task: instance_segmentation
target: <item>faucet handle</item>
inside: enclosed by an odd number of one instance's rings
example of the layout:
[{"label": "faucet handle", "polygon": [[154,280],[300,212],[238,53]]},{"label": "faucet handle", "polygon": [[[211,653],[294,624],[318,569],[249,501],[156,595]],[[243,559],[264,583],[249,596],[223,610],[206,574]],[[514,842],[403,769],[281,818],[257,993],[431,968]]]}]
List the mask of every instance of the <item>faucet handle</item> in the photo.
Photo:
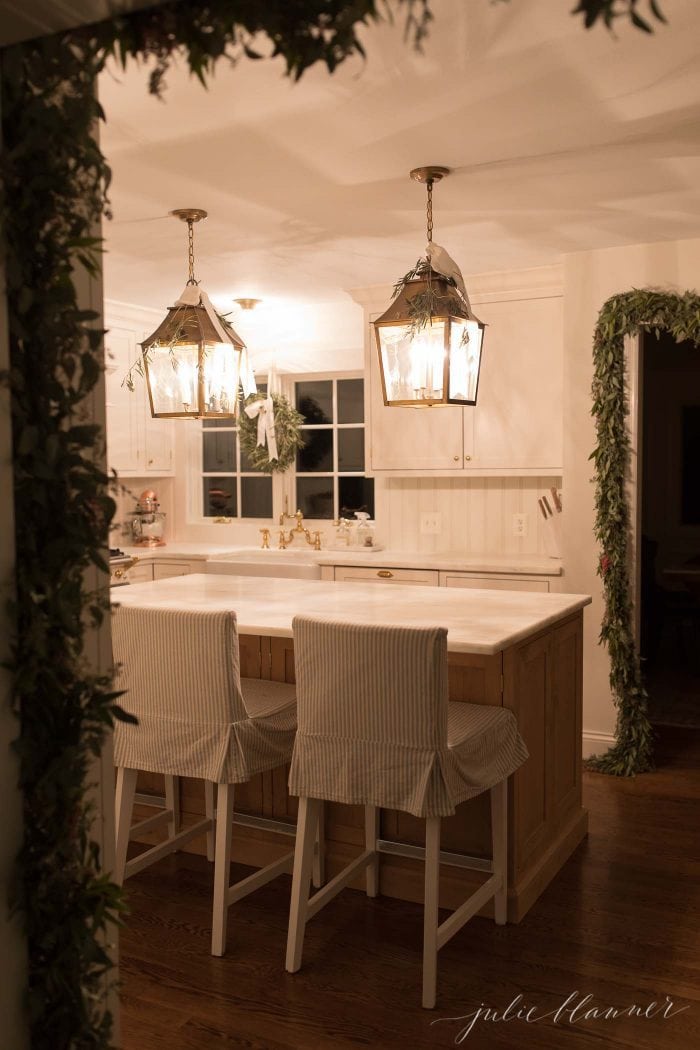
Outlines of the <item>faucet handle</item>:
[{"label": "faucet handle", "polygon": [[319,551],[321,550],[321,532],[317,530],[312,532],[313,540],[313,549]]},{"label": "faucet handle", "polygon": [[259,530],[262,535],[262,540],[261,549],[269,549],[270,532],[270,528],[262,528]]}]

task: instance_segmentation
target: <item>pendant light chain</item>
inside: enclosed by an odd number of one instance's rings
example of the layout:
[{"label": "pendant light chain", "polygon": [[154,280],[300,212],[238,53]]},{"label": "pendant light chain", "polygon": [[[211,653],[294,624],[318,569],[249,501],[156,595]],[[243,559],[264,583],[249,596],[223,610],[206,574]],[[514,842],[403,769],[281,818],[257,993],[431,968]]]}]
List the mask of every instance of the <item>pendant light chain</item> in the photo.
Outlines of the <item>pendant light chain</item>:
[{"label": "pendant light chain", "polygon": [[433,179],[429,178],[426,183],[427,187],[427,239],[429,244],[432,243],[433,225],[433,214],[432,199]]},{"label": "pendant light chain", "polygon": [[198,283],[194,275],[194,246],[193,223],[192,219],[187,219],[188,231],[188,254],[189,272],[187,284],[190,285],[197,285]]}]

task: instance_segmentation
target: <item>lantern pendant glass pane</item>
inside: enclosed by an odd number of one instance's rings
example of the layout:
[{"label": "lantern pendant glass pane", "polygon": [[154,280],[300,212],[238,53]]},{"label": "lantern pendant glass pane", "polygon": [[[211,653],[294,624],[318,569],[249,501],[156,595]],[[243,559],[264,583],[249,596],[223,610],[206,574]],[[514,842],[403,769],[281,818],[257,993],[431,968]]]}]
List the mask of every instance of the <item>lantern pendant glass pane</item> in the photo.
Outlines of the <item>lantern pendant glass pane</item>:
[{"label": "lantern pendant glass pane", "polygon": [[445,320],[435,320],[411,337],[410,325],[406,323],[386,324],[378,328],[380,351],[387,403],[427,404],[442,401],[444,397],[445,359]]},{"label": "lantern pendant glass pane", "polygon": [[481,353],[483,338],[483,327],[477,320],[465,320],[452,318],[450,327],[449,402],[476,405]]},{"label": "lantern pendant glass pane", "polygon": [[146,359],[146,372],[154,416],[175,414],[197,416],[199,408],[198,387],[198,370],[199,348],[198,344],[183,344],[176,346],[154,343],[148,349]]}]

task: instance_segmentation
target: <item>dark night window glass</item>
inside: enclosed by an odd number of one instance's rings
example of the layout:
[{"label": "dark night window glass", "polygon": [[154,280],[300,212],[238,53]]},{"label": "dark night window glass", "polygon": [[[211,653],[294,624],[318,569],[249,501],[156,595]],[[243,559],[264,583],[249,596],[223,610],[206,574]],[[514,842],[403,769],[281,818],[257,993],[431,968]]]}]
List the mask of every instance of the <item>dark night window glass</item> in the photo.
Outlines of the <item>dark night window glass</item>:
[{"label": "dark night window glass", "polygon": [[364,423],[364,383],[362,379],[346,379],[337,381],[337,397],[338,423]]},{"label": "dark night window glass", "polygon": [[303,431],[303,436],[306,443],[304,447],[297,452],[296,468],[298,473],[315,472],[327,472],[333,470],[333,433],[331,429],[317,431],[309,430]]},{"label": "dark night window glass", "polygon": [[231,418],[224,419],[206,418],[202,420],[203,428],[207,429],[218,428],[232,428],[235,424],[235,419]]},{"label": "dark night window glass", "polygon": [[203,516],[207,517],[228,516],[236,516],[236,477],[203,478]]},{"label": "dark night window glass", "polygon": [[332,381],[308,381],[296,383],[296,408],[304,417],[304,423],[308,425],[316,425],[333,422],[332,403]]},{"label": "dark night window glass", "polygon": [[271,518],[273,513],[272,508],[272,479],[268,476],[262,477],[242,477],[241,482],[241,516],[251,518]]},{"label": "dark night window glass", "polygon": [[333,519],[333,478],[329,477],[320,478],[296,478],[296,506],[301,510],[304,517],[310,519]]},{"label": "dark night window glass", "polygon": [[202,469],[204,473],[216,472],[225,474],[236,470],[236,434],[230,431],[221,433],[214,431],[203,435],[203,464]]},{"label": "dark night window glass", "polygon": [[700,524],[700,483],[698,465],[700,461],[700,406],[683,406],[682,416],[682,525],[695,525]]},{"label": "dark night window glass", "polygon": [[338,444],[338,471],[343,472],[363,472],[365,467],[364,452],[364,428],[338,430],[337,434]]},{"label": "dark night window glass", "polygon": [[374,479],[358,477],[339,477],[339,513],[341,517],[351,517],[355,511],[367,511],[372,519],[374,518]]}]

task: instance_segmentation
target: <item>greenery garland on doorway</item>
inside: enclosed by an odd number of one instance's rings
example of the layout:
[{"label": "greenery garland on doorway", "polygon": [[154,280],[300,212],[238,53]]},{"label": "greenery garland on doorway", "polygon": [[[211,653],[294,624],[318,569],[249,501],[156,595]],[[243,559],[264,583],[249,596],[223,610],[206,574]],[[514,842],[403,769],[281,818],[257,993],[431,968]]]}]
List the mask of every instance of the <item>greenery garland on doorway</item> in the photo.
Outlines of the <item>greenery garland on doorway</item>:
[{"label": "greenery garland on doorway", "polygon": [[[94,96],[94,82],[109,57],[151,61],[150,91],[160,95],[168,69],[179,54],[204,84],[220,59],[260,58],[259,40],[268,40],[268,57],[279,57],[295,80],[318,61],[332,71],[350,56],[364,54],[359,31],[396,9],[404,11],[407,40],[420,47],[432,17],[428,0],[268,0],[191,0],[162,4],[67,33],[33,40],[3,50],[0,77],[3,140],[1,209],[11,358],[5,380],[11,396],[16,534],[16,600],[12,610],[14,637],[10,666],[20,734],[16,743],[24,801],[25,837],[19,861],[17,905],[24,915],[29,948],[29,1018],[32,1050],[103,1050],[110,1044],[111,1018],[103,1009],[102,981],[111,963],[102,945],[122,903],[118,889],[100,874],[99,851],[90,838],[90,812],[87,800],[91,762],[100,752],[107,728],[120,713],[108,676],[93,674],[85,657],[86,626],[99,623],[107,608],[107,595],[86,585],[85,571],[92,566],[104,569],[103,551],[114,509],[106,476],[93,459],[104,441],[99,427],[81,418],[82,406],[99,384],[103,339],[98,313],[80,309],[76,288],[89,274],[99,278],[101,243],[93,234],[102,214],[108,214],[109,169],[99,148],[95,130],[104,115]],[[607,24],[620,13],[612,0],[581,0],[576,11],[590,28],[599,18]],[[637,0],[626,0],[629,17]]]},{"label": "greenery garland on doorway", "polygon": [[[61,35],[36,39],[3,50],[1,74],[3,151],[0,166],[11,368],[2,378],[11,394],[16,534],[16,599],[11,611],[15,631],[10,660],[14,707],[19,719],[20,786],[24,797],[24,829],[14,904],[23,915],[29,950],[28,1011],[32,1050],[105,1050],[111,1043],[112,1019],[104,1006],[104,986],[111,964],[105,944],[122,907],[120,890],[100,873],[99,847],[91,840],[90,771],[113,719],[122,716],[108,675],[94,674],[85,655],[86,628],[101,621],[108,607],[108,594],[85,583],[87,568],[107,569],[103,554],[114,509],[108,478],[95,462],[105,441],[100,427],[83,417],[83,405],[100,382],[103,336],[98,313],[80,308],[76,286],[99,276],[101,241],[93,235],[102,214],[108,214],[107,191],[110,175],[95,134],[103,114],[94,94],[95,79],[110,56],[156,59],[149,86],[158,94],[173,56],[180,52],[199,79],[205,82],[219,57],[250,55],[253,35],[266,36],[294,79],[319,60],[331,71],[349,55],[363,51],[355,32],[364,21],[380,19],[373,0],[269,0],[264,4],[241,0],[210,0],[206,2],[171,3]],[[407,33],[418,44],[430,18],[427,0],[394,0],[407,11]]]},{"label": "greenery garland on doorway", "polygon": [[693,292],[678,294],[647,289],[635,289],[609,298],[600,311],[594,337],[593,414],[596,420],[597,445],[590,458],[595,462],[596,500],[595,534],[601,551],[597,570],[603,581],[605,608],[599,637],[610,653],[610,682],[617,709],[616,743],[608,752],[589,761],[589,768],[614,775],[629,776],[652,769],[653,761],[652,731],[647,712],[648,698],[644,685],[634,638],[629,568],[630,514],[627,490],[630,460],[630,443],[627,425],[628,412],[624,340],[642,330],[667,331],[679,342],[690,340],[700,345],[700,296]]}]

